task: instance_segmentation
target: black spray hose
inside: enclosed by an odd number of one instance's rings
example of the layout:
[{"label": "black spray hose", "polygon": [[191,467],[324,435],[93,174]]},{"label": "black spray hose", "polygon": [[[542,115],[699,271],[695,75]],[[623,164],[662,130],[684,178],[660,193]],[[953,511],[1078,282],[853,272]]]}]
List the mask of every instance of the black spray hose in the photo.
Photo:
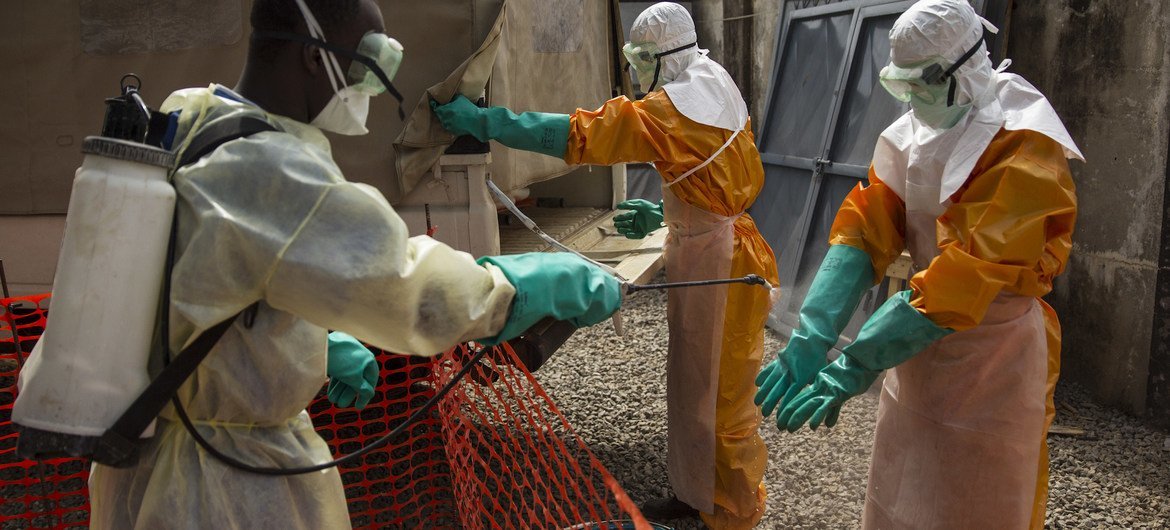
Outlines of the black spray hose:
[{"label": "black spray hose", "polygon": [[172,399],[176,412],[181,421],[200,447],[217,459],[231,467],[256,474],[275,476],[288,476],[314,472],[354,462],[376,449],[381,447],[416,423],[466,375],[492,348],[485,347],[471,356],[449,382],[445,385],[431,398],[412,414],[401,424],[388,433],[358,450],[329,462],[306,467],[292,468],[272,468],[252,466],[220,452],[199,434],[176,397]]},{"label": "black spray hose", "polygon": [[740,283],[750,285],[759,285],[772,288],[771,284],[763,278],[755,274],[751,274],[738,278],[667,283],[651,284],[642,285],[626,284],[626,294],[632,294],[640,291],[649,290],[662,290],[666,289],[694,287]]},{"label": "black spray hose", "polygon": [[[172,400],[180,420],[199,446],[217,459],[231,467],[256,474],[275,476],[288,476],[314,472],[354,462],[372,451],[381,447],[413,425],[427,413],[474,367],[478,364],[491,348],[483,348],[468,359],[462,368],[431,398],[392,431],[358,450],[329,462],[300,468],[271,468],[254,466],[240,461],[221,452],[210,444],[196,429],[176,396]],[[625,284],[627,295],[640,291],[705,286],[740,283],[750,285],[759,285],[772,288],[769,282],[757,275],[752,274],[739,278],[639,285]]]}]

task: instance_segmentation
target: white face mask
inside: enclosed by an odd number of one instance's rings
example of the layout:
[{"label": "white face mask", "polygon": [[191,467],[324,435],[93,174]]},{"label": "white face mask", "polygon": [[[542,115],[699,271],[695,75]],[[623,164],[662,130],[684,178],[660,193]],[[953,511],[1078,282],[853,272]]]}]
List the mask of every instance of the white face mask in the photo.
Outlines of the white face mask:
[{"label": "white face mask", "polygon": [[[354,136],[368,134],[366,123],[369,111],[370,91],[362,85],[354,86],[347,86],[347,78],[333,53],[319,47],[322,63],[335,94],[327,104],[312,120],[309,124],[320,129],[343,135]],[[297,5],[303,15],[311,37],[324,43],[324,33],[303,0],[296,0]],[[393,47],[387,38],[385,45]],[[396,51],[400,51],[400,44]]]},{"label": "white face mask", "polygon": [[343,135],[352,136],[364,135],[369,132],[366,126],[369,111],[370,95],[353,86],[348,86],[336,92],[328,103],[309,124],[320,129]]}]

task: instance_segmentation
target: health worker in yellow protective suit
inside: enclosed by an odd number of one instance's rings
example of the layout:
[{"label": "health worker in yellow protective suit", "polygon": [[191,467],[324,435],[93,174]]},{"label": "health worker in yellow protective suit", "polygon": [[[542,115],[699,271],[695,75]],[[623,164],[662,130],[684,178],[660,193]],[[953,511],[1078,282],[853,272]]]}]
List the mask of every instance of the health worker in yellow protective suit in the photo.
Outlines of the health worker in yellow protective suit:
[{"label": "health worker in yellow protective suit", "polygon": [[[342,406],[369,401],[377,380],[377,363],[365,348],[340,334],[327,339],[327,328],[343,331],[391,352],[429,356],[471,339],[508,340],[547,316],[586,326],[606,319],[620,304],[620,284],[608,274],[574,255],[545,253],[475,259],[425,236],[409,237],[405,224],[376,189],[344,180],[322,131],[362,135],[370,97],[386,90],[402,56],[402,48],[385,34],[381,12],[373,0],[254,0],[249,58],[236,91],[219,85],[178,91],[164,102],[163,111],[177,113],[176,149],[184,152],[202,132],[243,116],[266,121],[275,129],[226,142],[196,162],[179,168],[173,176],[177,194],[177,236],[170,302],[170,350],[176,353],[210,327],[231,318],[231,325],[177,394],[198,433],[219,451],[258,468],[298,468],[329,462],[333,457],[304,410],[330,376],[329,398]],[[91,526],[96,529],[337,529],[351,526],[345,496],[337,468],[289,476],[260,475],[230,467],[200,448],[169,405],[159,416],[156,434],[142,444],[136,464],[122,469],[96,464],[90,476]],[[255,303],[254,319],[232,317]],[[152,361],[161,364],[162,347]]]},{"label": "health worker in yellow protective suit", "polygon": [[[750,127],[746,105],[729,74],[697,47],[694,24],[688,12],[678,4],[665,2],[652,5],[635,19],[625,52],[647,94],[640,102],[618,96],[594,111],[579,110],[571,115],[528,112],[518,115],[500,107],[481,109],[462,97],[435,110],[448,130],[558,157],[570,164],[609,164],[652,161],[663,178],[664,199],[661,205],[642,200],[625,202],[618,207],[633,210],[614,219],[618,230],[630,237],[641,237],[665,223],[669,231],[665,252],[668,281],[678,281],[736,277],[755,273],[774,283],[778,282],[774,256],[746,211],[763,187],[763,170]],[[752,381],[761,364],[764,326],[771,301],[769,290],[758,286],[737,285],[671,290],[667,301],[670,331],[668,369],[669,478],[676,496],[647,503],[642,510],[652,520],[699,515],[714,529],[737,529],[753,527],[763,515],[765,494],[762,481],[767,460],[766,449],[758,433],[759,412],[752,402]]]},{"label": "health worker in yellow protective suit", "polygon": [[[963,0],[923,0],[899,17],[890,33],[891,62],[879,75],[886,89],[913,109],[881,133],[867,182],[849,193],[831,228],[830,248],[801,311],[801,322],[792,340],[820,346],[789,348],[760,375],[757,399],[768,412],[777,408],[779,425],[793,432],[803,424],[832,426],[844,400],[864,392],[886,368],[878,415],[862,528],[1043,528],[1047,490],[1046,431],[1053,418],[1052,394],[1059,370],[1060,328],[1055,312],[1041,300],[1069,258],[1077,205],[1067,158],[1084,159],[1048,101],[1023,78],[992,67],[984,42],[985,31],[996,31]],[[905,247],[910,250],[916,270],[908,290],[897,294],[878,309],[834,363],[827,366],[824,355],[855,308],[860,291],[874,285]]]}]

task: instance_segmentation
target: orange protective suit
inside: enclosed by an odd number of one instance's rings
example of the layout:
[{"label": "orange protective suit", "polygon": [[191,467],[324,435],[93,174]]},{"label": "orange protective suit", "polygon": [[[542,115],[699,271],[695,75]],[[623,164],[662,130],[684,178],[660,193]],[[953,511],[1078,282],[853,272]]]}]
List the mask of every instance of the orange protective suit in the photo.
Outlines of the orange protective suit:
[{"label": "orange protective suit", "polygon": [[[883,468],[896,453],[914,453],[910,437],[927,438],[920,432],[896,432],[908,428],[934,429],[935,421],[918,422],[897,408],[947,409],[948,416],[936,423],[963,423],[963,414],[975,418],[1002,439],[1021,437],[1040,461],[1037,466],[1020,465],[1002,477],[983,467],[984,480],[990,475],[1003,494],[1020,498],[1016,520],[1031,518],[1031,528],[1043,528],[1047,494],[1048,460],[1046,433],[1054,415],[1053,393],[1060,365],[1060,327],[1055,312],[1039,298],[1051,291],[1053,278],[1062,272],[1072,247],[1071,237],[1077,210],[1075,189],[1062,145],[1039,132],[1001,129],[986,149],[965,184],[951,196],[949,204],[931,227],[918,226],[918,233],[932,233],[937,249],[923,260],[915,255],[918,271],[911,280],[912,305],[939,326],[957,331],[888,375],[879,416],[864,526],[881,527],[905,521],[881,502],[882,489],[903,488],[903,497],[922,490],[938,505],[978,505],[978,499],[949,497],[959,487],[989,487],[986,481],[971,481],[954,467],[937,477],[919,468],[912,477],[917,484],[899,483],[894,464]],[[916,223],[905,202],[870,169],[869,186],[858,186],[846,198],[831,229],[830,243],[851,245],[871,256],[876,278],[881,278],[889,264],[907,247]],[[1020,363],[1030,363],[1041,375],[1006,391],[1022,393],[996,403],[976,402],[979,391],[1011,376]],[[955,357],[939,359],[947,348],[976,352],[958,361],[968,363],[962,371],[947,371],[943,362],[957,363]],[[998,419],[1020,417],[1025,400],[1036,410],[1036,423],[1007,425]],[[996,326],[1023,318],[1031,310],[1035,324],[1007,327],[1010,333],[997,335]],[[899,393],[910,394],[912,388],[934,403],[897,403]],[[967,524],[995,515],[959,508],[957,513],[967,513]],[[942,459],[947,448],[936,447],[914,456]],[[954,440],[963,438],[948,434],[938,438]],[[983,441],[984,448],[1001,442]],[[933,378],[936,383],[918,383]]]},{"label": "orange protective suit", "polygon": [[[668,305],[670,340],[668,367],[669,471],[672,486],[680,499],[696,507],[707,505],[714,510],[703,510],[703,520],[715,530],[753,528],[763,515],[765,492],[762,481],[768,456],[758,430],[761,414],[753,402],[754,381],[763,357],[763,330],[772,299],[769,292],[760,286],[739,285],[671,290]],[[654,91],[638,102],[619,96],[595,111],[579,110],[573,114],[565,158],[567,163],[606,165],[631,162],[653,162],[667,184],[701,164],[730,140],[726,149],[703,168],[668,188],[664,186],[664,215],[670,231],[666,245],[667,277],[672,281],[758,274],[776,286],[778,278],[774,255],[746,211],[764,185],[763,169],[749,124],[732,140],[735,132],[694,122],[679,112],[664,91]]]}]

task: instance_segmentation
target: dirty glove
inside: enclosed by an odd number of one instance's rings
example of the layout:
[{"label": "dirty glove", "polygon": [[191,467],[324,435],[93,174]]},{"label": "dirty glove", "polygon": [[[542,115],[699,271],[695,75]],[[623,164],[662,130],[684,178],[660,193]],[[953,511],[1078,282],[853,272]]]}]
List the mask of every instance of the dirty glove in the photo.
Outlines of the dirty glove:
[{"label": "dirty glove", "polygon": [[606,319],[620,308],[621,300],[620,283],[610,274],[581,258],[569,253],[535,253],[483,257],[476,261],[481,264],[490,264],[499,268],[516,290],[506,324],[495,337],[479,340],[486,344],[493,345],[516,337],[541,320],[547,317],[568,321],[578,327],[590,326]]},{"label": "dirty glove", "polygon": [[895,367],[909,359],[934,342],[954,331],[939,327],[910,304],[911,290],[898,293],[881,306],[861,329],[856,340],[842,350],[843,355],[820,372],[812,385],[798,394],[780,412],[777,419],[779,426],[793,433],[806,423],[814,430],[823,422],[828,428],[834,425],[841,405],[851,397],[864,393],[883,370]]},{"label": "dirty glove", "polygon": [[616,207],[621,210],[630,210],[630,212],[621,214],[614,217],[614,224],[619,233],[630,239],[641,239],[655,230],[661,227],[664,216],[661,201],[656,204],[643,199],[635,199],[621,202]]},{"label": "dirty glove", "polygon": [[334,331],[328,335],[328,349],[327,374],[329,378],[327,397],[335,406],[344,408],[352,405],[358,409],[364,408],[373,397],[379,377],[379,366],[373,353],[353,337],[344,333]]},{"label": "dirty glove", "polygon": [[800,309],[798,325],[784,349],[778,355],[777,359],[765,366],[755,380],[759,388],[755,396],[755,403],[761,406],[763,416],[767,417],[775,410],[781,409],[807,385],[812,383],[818,372],[828,364],[827,353],[835,344],[857,307],[864,292],[873,285],[873,267],[867,253],[849,245],[832,245],[825,256]]},{"label": "dirty glove", "polygon": [[481,108],[462,95],[457,95],[452,101],[442,106],[432,99],[431,108],[445,129],[456,135],[472,135],[482,142],[496,140],[511,148],[535,152],[563,159],[568,142],[570,123],[570,115],[533,112],[527,112],[517,115],[505,107]]}]

